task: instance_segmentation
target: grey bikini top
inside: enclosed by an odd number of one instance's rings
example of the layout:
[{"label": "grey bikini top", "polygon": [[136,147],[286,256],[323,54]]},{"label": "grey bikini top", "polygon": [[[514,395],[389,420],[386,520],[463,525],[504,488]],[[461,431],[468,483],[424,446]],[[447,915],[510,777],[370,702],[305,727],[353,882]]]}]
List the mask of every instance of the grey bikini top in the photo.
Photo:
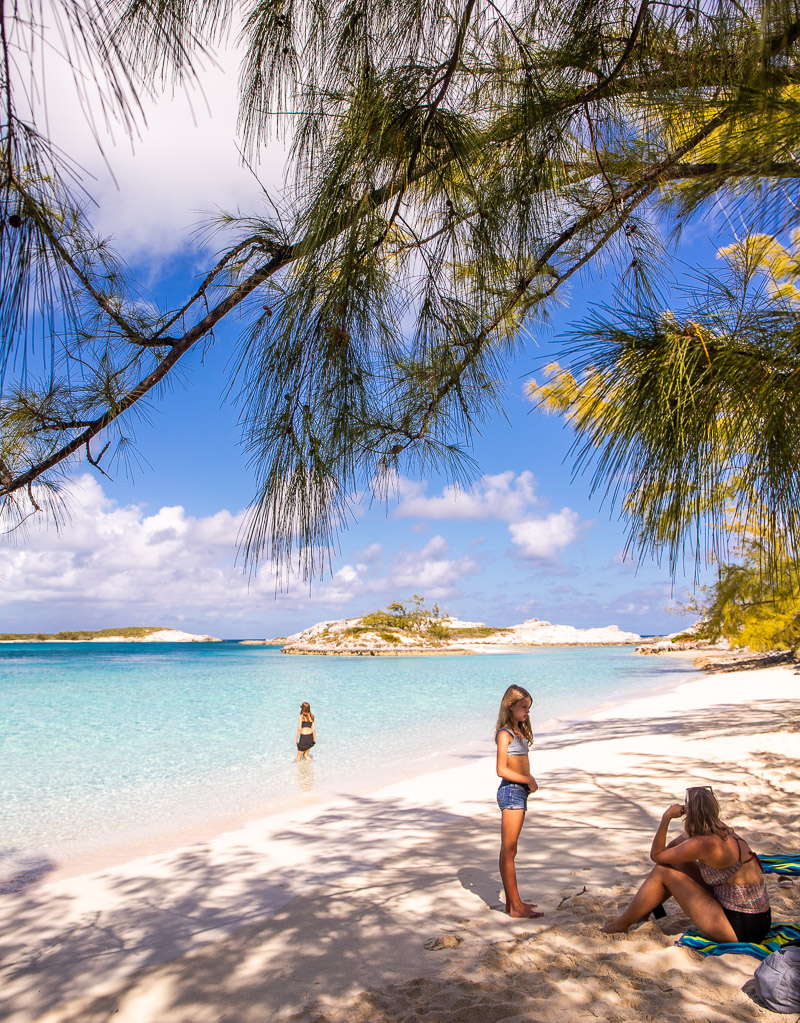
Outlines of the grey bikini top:
[{"label": "grey bikini top", "polygon": [[512,740],[509,744],[507,751],[508,755],[528,755],[529,751],[529,744],[527,740],[519,737],[508,727],[500,729],[506,731],[512,736]]}]

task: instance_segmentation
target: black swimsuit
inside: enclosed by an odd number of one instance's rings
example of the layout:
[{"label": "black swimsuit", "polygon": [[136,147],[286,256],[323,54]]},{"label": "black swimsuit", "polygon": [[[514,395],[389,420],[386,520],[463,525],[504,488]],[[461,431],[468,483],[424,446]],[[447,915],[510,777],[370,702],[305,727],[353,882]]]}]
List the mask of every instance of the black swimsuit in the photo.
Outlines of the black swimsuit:
[{"label": "black swimsuit", "polygon": [[304,752],[312,748],[315,744],[312,730],[305,734],[302,730],[306,728],[313,729],[313,722],[304,720],[300,724],[301,733],[297,742],[297,748],[299,752]]}]

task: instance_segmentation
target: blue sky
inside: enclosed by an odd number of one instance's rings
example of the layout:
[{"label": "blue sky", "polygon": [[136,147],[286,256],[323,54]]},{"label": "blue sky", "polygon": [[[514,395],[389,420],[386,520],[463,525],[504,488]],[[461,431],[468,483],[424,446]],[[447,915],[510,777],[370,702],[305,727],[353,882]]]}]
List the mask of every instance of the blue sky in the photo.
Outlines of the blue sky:
[{"label": "blue sky", "polygon": [[[524,380],[543,358],[556,358],[558,337],[588,303],[604,296],[608,284],[589,277],[578,283],[549,331],[530,341],[508,372],[505,420],[491,423],[477,439],[472,453],[480,468],[470,493],[448,490],[446,479],[398,479],[397,492],[387,505],[362,506],[330,557],[330,573],[310,586],[296,575],[282,591],[269,565],[252,578],[237,563],[237,535],[255,486],[240,449],[235,409],[222,401],[234,323],[221,330],[211,351],[191,356],[181,382],[150,408],[149,422],[135,426],[137,462],[115,468],[111,482],[84,465],[76,468],[70,488],[71,520],[60,533],[34,525],[25,537],[7,537],[0,547],[0,630],[21,632],[136,625],[169,626],[226,637],[260,637],[286,634],[324,619],[356,615],[418,592],[460,618],[508,625],[532,617],[584,627],[612,624],[641,633],[671,632],[690,620],[666,609],[684,598],[693,572],[672,582],[665,567],[622,559],[626,528],[590,489],[586,476],[573,480],[569,452],[572,436],[560,420],[534,411],[522,392]],[[223,59],[204,84],[205,99],[177,94],[150,105],[136,146],[104,142],[117,182],[111,179],[66,90],[59,90],[56,70],[49,90],[55,97],[55,122],[84,167],[93,172],[97,229],[114,235],[119,248],[156,295],[188,293],[200,265],[191,251],[191,227],[215,207],[248,209],[258,202],[258,183],[239,165],[235,142],[235,77]],[[285,160],[284,148],[273,143],[263,155],[259,170],[266,183],[279,183]],[[709,226],[700,224],[684,239],[681,251],[714,259]]]}]

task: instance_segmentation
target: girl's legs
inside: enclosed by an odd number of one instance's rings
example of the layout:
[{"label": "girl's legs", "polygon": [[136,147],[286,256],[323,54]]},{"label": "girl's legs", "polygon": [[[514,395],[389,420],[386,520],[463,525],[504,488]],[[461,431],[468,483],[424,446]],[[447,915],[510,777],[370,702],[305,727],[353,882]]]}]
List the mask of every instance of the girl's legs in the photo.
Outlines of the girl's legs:
[{"label": "girl's legs", "polygon": [[510,916],[517,918],[532,917],[541,917],[542,913],[534,912],[535,904],[525,903],[521,900],[517,885],[515,862],[518,838],[524,821],[525,811],[521,809],[503,809],[501,813],[501,845],[499,861],[499,868],[506,899],[506,909]]},{"label": "girl's legs", "polygon": [[646,918],[653,909],[671,895],[702,933],[717,942],[733,942],[737,940],[732,927],[724,913],[720,904],[701,882],[696,864],[681,864],[674,866],[656,865],[651,871],[627,908],[614,920],[606,924],[601,930],[606,933],[626,932],[631,925]]}]

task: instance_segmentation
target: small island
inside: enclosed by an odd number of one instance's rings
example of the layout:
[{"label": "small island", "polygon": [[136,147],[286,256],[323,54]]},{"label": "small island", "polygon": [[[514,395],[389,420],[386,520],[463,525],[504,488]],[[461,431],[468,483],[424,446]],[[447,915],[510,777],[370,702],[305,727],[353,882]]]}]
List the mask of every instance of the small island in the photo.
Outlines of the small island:
[{"label": "small island", "polygon": [[407,605],[397,601],[390,603],[385,610],[374,611],[357,618],[321,622],[287,638],[282,648],[285,654],[366,656],[459,655],[499,651],[503,649],[548,646],[584,646],[635,645],[642,642],[638,634],[622,631],[616,624],[600,628],[579,629],[572,626],[556,625],[533,618],[515,626],[493,627],[480,622],[461,621],[441,612],[437,604],[426,608],[423,596],[415,595]]},{"label": "small island", "polygon": [[221,642],[218,638],[207,635],[193,634],[169,628],[157,627],[139,627],[114,628],[92,631],[88,630],[64,631],[54,633],[0,634],[0,642],[10,643],[17,642],[29,643],[34,642]]}]

